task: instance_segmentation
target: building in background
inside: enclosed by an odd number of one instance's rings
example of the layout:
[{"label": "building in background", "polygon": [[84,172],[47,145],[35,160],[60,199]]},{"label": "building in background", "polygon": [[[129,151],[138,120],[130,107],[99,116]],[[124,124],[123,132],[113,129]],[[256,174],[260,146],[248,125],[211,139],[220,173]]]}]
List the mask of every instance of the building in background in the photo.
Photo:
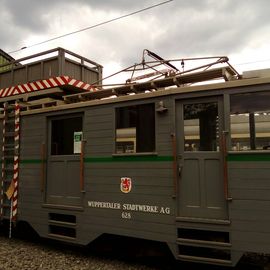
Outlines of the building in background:
[{"label": "building in background", "polygon": [[14,60],[16,60],[8,54],[2,50],[0,48],[0,72],[2,72],[10,69],[10,66],[8,65],[3,65],[6,64]]}]

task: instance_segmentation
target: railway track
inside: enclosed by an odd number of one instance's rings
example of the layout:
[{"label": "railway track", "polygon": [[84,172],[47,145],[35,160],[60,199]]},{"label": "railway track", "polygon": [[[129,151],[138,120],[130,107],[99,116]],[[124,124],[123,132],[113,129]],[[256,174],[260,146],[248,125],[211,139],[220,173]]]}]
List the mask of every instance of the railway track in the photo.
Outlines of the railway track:
[{"label": "railway track", "polygon": [[[78,270],[155,270],[211,270],[224,270],[229,268],[180,262],[175,261],[166,250],[163,246],[155,246],[155,252],[150,253],[147,245],[151,245],[151,243],[139,240],[132,241],[132,245],[130,245],[130,239],[105,237],[87,247],[73,246],[49,240],[42,239],[32,234],[26,233],[17,235],[11,239],[4,233],[2,228],[0,228],[0,270],[6,270],[19,269],[23,270],[40,269],[50,269],[59,270],[63,269]],[[266,270],[270,269],[270,263],[269,258],[257,255],[255,256],[245,256],[234,270]]]}]

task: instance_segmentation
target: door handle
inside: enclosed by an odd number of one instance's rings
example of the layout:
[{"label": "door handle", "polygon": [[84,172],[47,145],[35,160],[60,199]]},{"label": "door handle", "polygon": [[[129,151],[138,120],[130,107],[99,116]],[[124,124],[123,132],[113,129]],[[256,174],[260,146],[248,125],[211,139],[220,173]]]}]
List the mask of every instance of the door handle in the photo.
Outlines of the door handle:
[{"label": "door handle", "polygon": [[178,169],[178,174],[180,177],[182,173],[183,165],[182,164],[179,164]]}]

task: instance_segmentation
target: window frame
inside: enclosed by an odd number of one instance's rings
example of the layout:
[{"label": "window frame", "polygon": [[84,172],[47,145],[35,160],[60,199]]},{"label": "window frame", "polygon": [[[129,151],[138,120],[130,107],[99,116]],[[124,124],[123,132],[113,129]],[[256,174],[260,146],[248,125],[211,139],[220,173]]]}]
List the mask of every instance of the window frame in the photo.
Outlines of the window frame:
[{"label": "window frame", "polygon": [[[58,115],[48,116],[47,120],[49,129],[48,130],[48,155],[52,157],[67,156],[79,156],[80,154],[81,153],[65,154],[52,154],[52,143],[53,135],[52,137],[53,127],[53,121],[57,121],[62,120],[74,118],[81,118],[82,124],[81,122],[82,134],[82,142],[84,139],[84,113],[80,112],[76,113],[74,113],[70,114],[70,113]],[[73,150],[74,152],[74,149]]]},{"label": "window frame", "polygon": [[[220,126],[221,122],[220,117],[220,111],[219,99],[210,99],[206,101],[204,100],[198,100],[194,99],[193,101],[192,99],[187,102],[184,102],[182,106],[183,122],[183,146],[184,152],[219,152],[220,150]],[[216,130],[218,133],[215,139],[212,143],[215,142],[215,150],[211,149],[199,149],[204,145],[205,141],[203,141],[200,137],[201,133],[200,132],[202,126],[200,122],[199,122],[197,126],[199,130],[198,136],[199,134],[198,144],[199,148],[197,149],[186,148],[186,143],[189,139],[186,139],[187,134],[185,130],[186,126],[187,127],[191,125],[185,125],[185,121],[192,120],[198,120],[201,118],[197,118],[185,119],[185,106],[190,105],[200,105],[203,104],[216,104],[217,120],[218,125],[216,126]]]},{"label": "window frame", "polygon": [[[264,110],[265,103],[261,107],[257,104],[253,106],[258,110],[248,110],[249,107],[248,104],[239,112],[232,111],[232,98],[235,96],[239,96],[239,100],[241,95],[246,96],[244,95],[249,95],[252,100],[257,97],[255,96],[261,94],[261,99],[263,99],[264,94],[270,96],[270,89],[264,90],[260,90],[256,89],[255,91],[242,91],[231,93],[229,96],[229,104],[230,104],[228,112],[229,126],[230,135],[229,137],[230,141],[229,146],[229,152],[237,154],[238,153],[244,154],[245,153],[253,153],[257,152],[262,153],[269,152],[270,144],[268,149],[259,148],[262,142],[259,138],[268,138],[270,143],[270,137],[265,137],[258,136],[259,131],[256,132],[256,127],[260,121],[256,121],[257,116],[259,116],[255,114],[266,113],[270,113],[270,104],[268,110]],[[246,148],[242,144],[242,149],[237,149],[237,146],[233,147],[237,141],[233,143],[234,140],[233,135],[238,133],[233,133],[232,122],[232,115],[238,115],[244,117],[245,115],[248,119],[248,121],[242,123],[247,125],[248,132],[243,138],[239,137],[238,139],[239,147],[241,146],[241,138],[243,142],[247,142]],[[270,121],[266,121],[269,125],[270,125]],[[236,108],[237,104],[237,102],[235,106]]]},{"label": "window frame", "polygon": [[[156,121],[156,102],[154,101],[150,102],[140,102],[123,104],[114,107],[114,145],[113,152],[112,156],[140,156],[153,155],[157,155],[156,149],[157,145],[156,140],[156,132],[157,128]],[[136,152],[136,151],[128,153],[126,152],[121,153],[117,153],[117,110],[121,109],[122,108],[126,108],[136,106],[149,105],[152,104],[153,108],[153,114],[154,120],[153,118],[154,130],[154,137],[153,139],[154,147],[153,151]],[[137,124],[136,127],[134,128],[137,128]],[[136,137],[135,141],[137,139]]]}]

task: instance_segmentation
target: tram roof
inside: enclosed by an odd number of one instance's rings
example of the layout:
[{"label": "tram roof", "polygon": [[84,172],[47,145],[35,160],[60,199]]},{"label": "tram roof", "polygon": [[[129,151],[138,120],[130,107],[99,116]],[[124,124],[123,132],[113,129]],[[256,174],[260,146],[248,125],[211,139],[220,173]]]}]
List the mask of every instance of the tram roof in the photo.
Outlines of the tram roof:
[{"label": "tram roof", "polygon": [[[226,64],[220,67],[214,68],[212,62],[210,65],[202,66],[202,70],[195,69],[190,72],[176,72],[166,73],[164,78],[151,80],[140,82],[129,81],[124,84],[110,85],[106,87],[102,86],[95,86],[83,82],[81,77],[79,81],[68,76],[63,76],[30,83],[29,86],[25,84],[20,87],[19,84],[16,94],[3,97],[0,98],[1,103],[19,100],[24,111],[23,113],[35,113],[47,111],[59,110],[124,101],[157,97],[173,94],[199,92],[226,89],[250,85],[270,83],[270,69],[245,72],[241,75],[228,63],[228,57],[219,57],[216,63]],[[92,61],[60,48],[46,52],[52,53],[56,51],[61,56],[57,56],[55,63],[58,64],[59,60],[68,65],[71,63],[77,68],[81,68],[83,63],[88,62],[91,66],[85,67],[93,74],[99,76],[102,66]],[[71,62],[69,59],[61,58],[62,53],[67,53],[79,59],[80,63]],[[37,85],[43,83],[42,91],[26,91],[27,87],[34,87],[30,85],[31,83]],[[0,92],[9,91],[14,91],[15,87],[1,89]],[[161,60],[162,64],[168,64],[169,60]],[[64,82],[58,85],[55,81],[59,82],[61,78]],[[24,93],[20,93],[20,89],[26,89]],[[45,64],[47,60],[42,59],[40,61]],[[51,56],[48,61],[55,60]],[[42,52],[36,56],[43,56]],[[20,66],[21,70],[25,67]]]}]

